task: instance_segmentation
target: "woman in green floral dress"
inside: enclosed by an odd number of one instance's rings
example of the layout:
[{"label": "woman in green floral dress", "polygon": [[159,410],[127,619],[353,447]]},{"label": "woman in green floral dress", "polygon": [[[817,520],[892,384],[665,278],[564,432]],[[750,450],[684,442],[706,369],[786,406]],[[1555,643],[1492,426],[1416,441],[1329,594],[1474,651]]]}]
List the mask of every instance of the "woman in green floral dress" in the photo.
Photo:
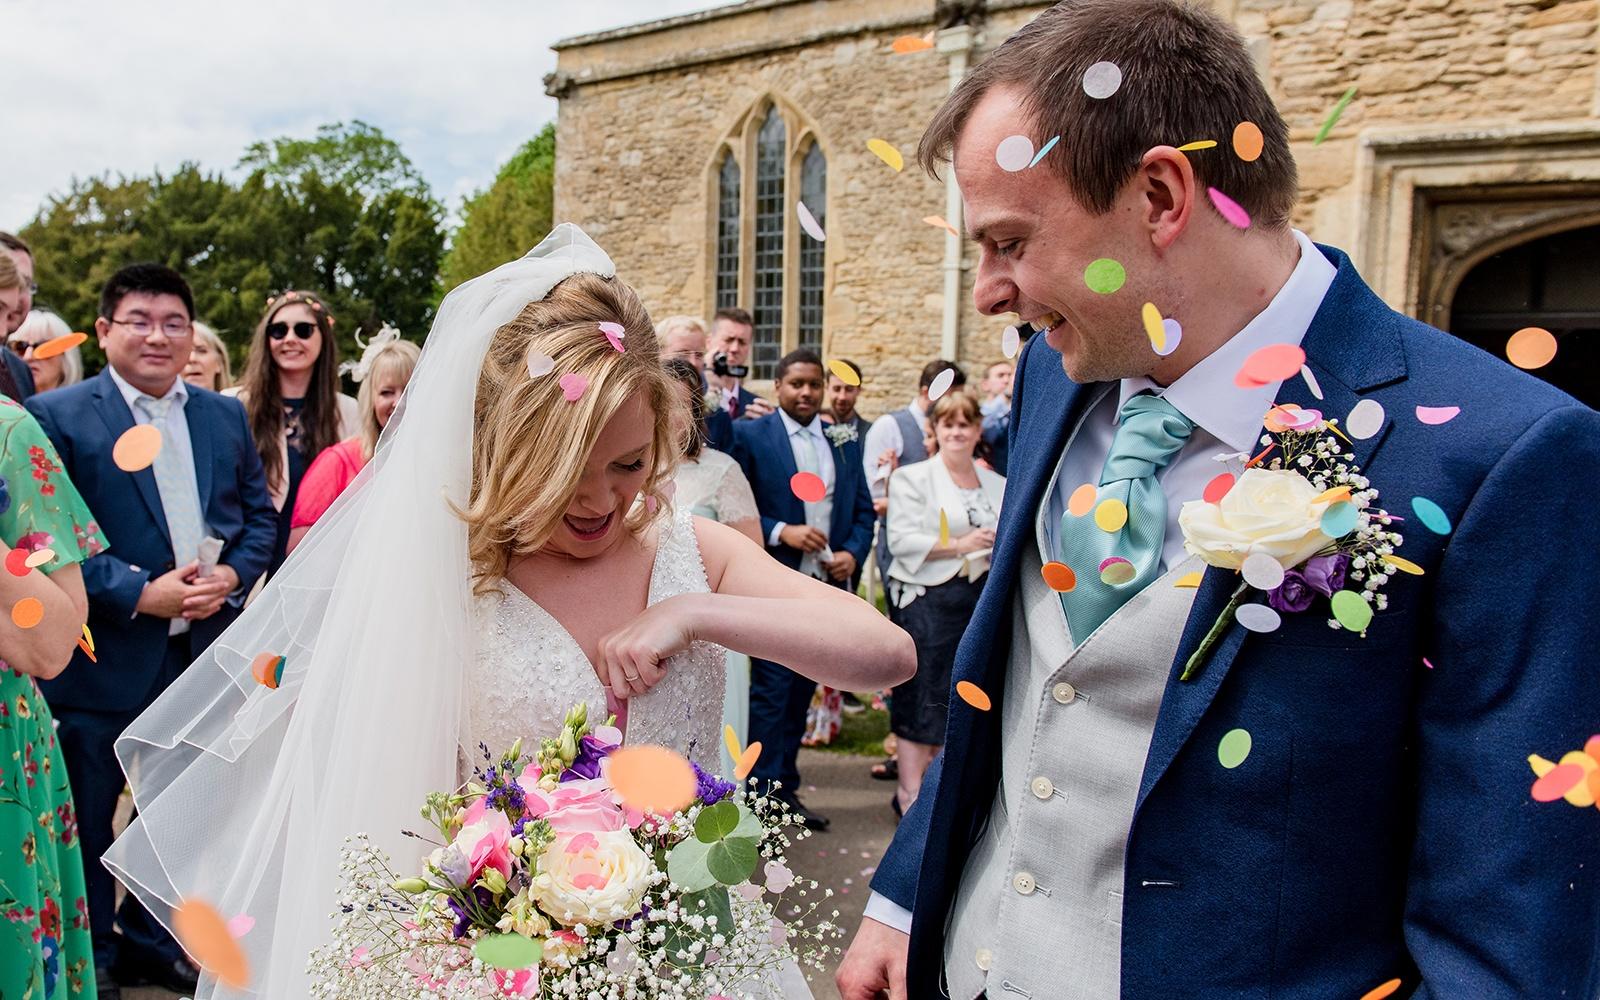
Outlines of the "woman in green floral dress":
[{"label": "woman in green floral dress", "polygon": [[63,472],[55,450],[32,416],[13,400],[0,395],[0,546],[9,552],[0,575],[0,1000],[56,1000],[97,996],[83,869],[67,772],[57,746],[51,715],[35,680],[53,677],[65,667],[85,630],[87,603],[79,563],[106,549],[106,542],[78,493]]}]

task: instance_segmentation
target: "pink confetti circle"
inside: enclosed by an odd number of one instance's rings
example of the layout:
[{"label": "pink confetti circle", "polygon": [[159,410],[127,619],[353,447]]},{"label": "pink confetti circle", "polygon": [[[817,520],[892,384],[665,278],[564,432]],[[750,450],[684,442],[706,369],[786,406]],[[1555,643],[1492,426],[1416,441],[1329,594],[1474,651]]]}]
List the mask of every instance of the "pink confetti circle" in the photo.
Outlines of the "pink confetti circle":
[{"label": "pink confetti circle", "polygon": [[576,402],[584,393],[588,387],[589,381],[586,376],[578,373],[569,373],[562,376],[558,381],[567,402]]},{"label": "pink confetti circle", "polygon": [[1428,425],[1440,425],[1448,422],[1460,414],[1460,407],[1456,406],[1430,407],[1418,405],[1416,409],[1416,416],[1421,423]]},{"label": "pink confetti circle", "polygon": [[620,353],[624,351],[623,340],[626,331],[621,324],[611,321],[605,321],[598,324],[599,329],[614,349]]},{"label": "pink confetti circle", "polygon": [[1251,220],[1247,211],[1235,201],[1214,187],[1208,187],[1207,192],[1208,196],[1214,206],[1224,219],[1237,228],[1243,230],[1250,228]]}]

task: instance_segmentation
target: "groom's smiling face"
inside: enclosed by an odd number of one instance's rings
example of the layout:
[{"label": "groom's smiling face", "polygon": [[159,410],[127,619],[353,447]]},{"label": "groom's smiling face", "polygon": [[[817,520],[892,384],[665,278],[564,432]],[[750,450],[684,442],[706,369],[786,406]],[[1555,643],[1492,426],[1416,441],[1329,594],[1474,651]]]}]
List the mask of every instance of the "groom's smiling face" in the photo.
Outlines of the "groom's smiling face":
[{"label": "groom's smiling face", "polygon": [[618,410],[599,433],[562,521],[562,526],[545,545],[547,551],[575,558],[587,558],[601,554],[621,539],[624,519],[647,479],[653,458],[655,415],[644,396],[634,395]]}]

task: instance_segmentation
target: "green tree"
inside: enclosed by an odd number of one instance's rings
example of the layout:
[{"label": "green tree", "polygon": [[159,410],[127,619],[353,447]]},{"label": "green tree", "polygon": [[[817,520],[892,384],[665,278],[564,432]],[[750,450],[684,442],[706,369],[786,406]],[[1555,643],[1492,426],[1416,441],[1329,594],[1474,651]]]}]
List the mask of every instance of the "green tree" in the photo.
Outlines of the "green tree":
[{"label": "green tree", "polygon": [[463,201],[462,219],[443,267],[443,286],[446,291],[507,261],[521,256],[547,234],[553,223],[553,177],[555,154],[555,125],[547,124],[535,137],[527,142],[501,167],[491,185]]}]

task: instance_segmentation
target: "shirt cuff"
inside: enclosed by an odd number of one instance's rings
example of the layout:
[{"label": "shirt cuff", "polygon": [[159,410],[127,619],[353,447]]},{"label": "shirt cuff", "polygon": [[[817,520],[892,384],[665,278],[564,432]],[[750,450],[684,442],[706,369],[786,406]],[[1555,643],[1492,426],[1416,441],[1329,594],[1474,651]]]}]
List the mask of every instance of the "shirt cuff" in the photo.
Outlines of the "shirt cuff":
[{"label": "shirt cuff", "polygon": [[775,523],[768,537],[767,542],[770,547],[776,547],[780,545],[780,533],[786,527],[788,523],[779,521]]},{"label": "shirt cuff", "polygon": [[912,923],[912,913],[881,894],[873,891],[864,911],[864,917],[872,919],[893,929],[909,935]]}]

